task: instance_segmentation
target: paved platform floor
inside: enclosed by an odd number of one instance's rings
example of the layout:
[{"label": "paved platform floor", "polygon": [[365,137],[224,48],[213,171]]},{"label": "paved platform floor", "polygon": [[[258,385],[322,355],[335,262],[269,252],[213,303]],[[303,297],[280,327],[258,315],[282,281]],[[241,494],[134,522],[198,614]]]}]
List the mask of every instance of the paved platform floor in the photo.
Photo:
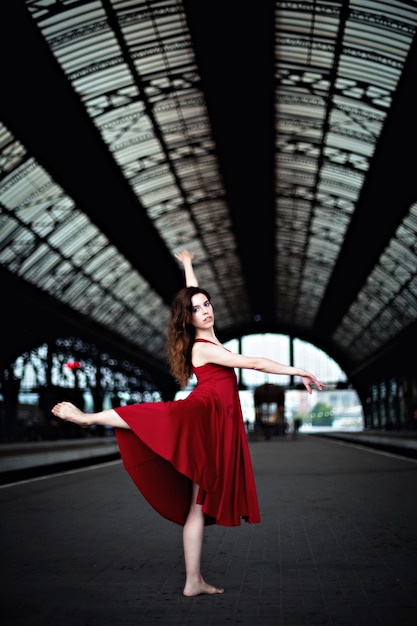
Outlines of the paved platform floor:
[{"label": "paved platform floor", "polygon": [[181,528],[159,517],[138,493],[119,460],[0,486],[0,529],[1,553],[0,618],[2,626],[158,626],[273,626],[417,626],[417,460],[335,439],[300,434],[296,439],[289,438],[250,442],[262,517],[261,524],[234,528],[210,527],[206,529],[202,569],[208,581],[225,588],[225,595],[184,598],[181,593],[184,576]]},{"label": "paved platform floor", "polygon": [[0,444],[0,485],[20,480],[84,466],[110,460],[120,459],[119,449],[114,435],[103,437],[90,437],[58,440],[54,441],[37,441]]}]

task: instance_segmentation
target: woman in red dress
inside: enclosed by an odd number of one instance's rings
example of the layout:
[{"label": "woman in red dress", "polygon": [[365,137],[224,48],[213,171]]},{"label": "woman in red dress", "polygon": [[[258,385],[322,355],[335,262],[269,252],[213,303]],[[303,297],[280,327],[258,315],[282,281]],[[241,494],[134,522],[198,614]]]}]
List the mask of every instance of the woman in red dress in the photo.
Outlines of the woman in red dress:
[{"label": "woman in red dress", "polygon": [[312,383],[320,390],[325,386],[307,371],[260,357],[249,357],[232,353],[223,347],[214,332],[214,314],[209,294],[199,286],[192,265],[194,255],[186,250],[175,256],[183,265],[187,286],[179,291],[173,302],[167,336],[168,352],[172,373],[183,389],[193,373],[198,380],[195,389],[183,400],[130,405],[91,414],[82,412],[69,402],[60,402],[51,409],[54,415],[82,426],[103,425],[114,428],[124,466],[138,488],[154,509],[164,517],[183,526],[183,541],[186,575],[183,596],[223,593],[223,589],[206,583],[200,572],[204,527],[211,524],[230,526],[240,525],[242,519],[249,523],[258,523],[260,519],[256,489],[239,397],[235,368],[252,369],[267,373],[299,376],[310,394]]}]

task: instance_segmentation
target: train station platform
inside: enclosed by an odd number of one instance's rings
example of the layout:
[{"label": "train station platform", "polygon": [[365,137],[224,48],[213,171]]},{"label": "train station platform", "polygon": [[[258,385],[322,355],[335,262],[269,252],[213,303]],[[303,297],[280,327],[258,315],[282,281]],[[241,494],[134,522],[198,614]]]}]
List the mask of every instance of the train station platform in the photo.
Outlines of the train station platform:
[{"label": "train station platform", "polygon": [[[52,441],[34,441],[0,444],[0,485],[12,482],[83,466],[113,460],[120,458],[116,439],[109,430],[105,436],[85,436],[81,438],[64,439]],[[311,431],[311,435],[331,438],[390,452],[396,453],[413,458],[417,458],[417,431],[396,431],[388,433],[384,431],[335,431],[327,429]],[[251,440],[262,440],[262,435],[250,436]],[[291,434],[285,436],[290,438]]]},{"label": "train station platform", "polygon": [[111,436],[64,439],[52,441],[34,441],[0,444],[0,485],[74,468],[114,460],[120,458],[119,451],[115,436]]},{"label": "train station platform", "polygon": [[[158,626],[415,626],[417,618],[417,459],[393,449],[387,450],[327,433],[249,441],[261,511],[261,523],[234,528],[214,527],[206,528],[202,570],[208,582],[225,587],[224,595],[184,598],[181,593],[184,576],[181,528],[157,515],[138,492],[120,462],[113,437],[103,438],[101,442],[78,443],[88,458],[63,461],[65,443],[59,442],[58,459],[50,456],[49,470],[42,472],[29,460],[29,443],[24,467],[22,450],[14,449],[14,467],[10,448],[6,470],[6,449],[0,448],[3,480],[0,486],[0,523],[2,580],[0,598],[2,626]],[[88,451],[95,443],[95,463]],[[402,437],[403,441],[412,442],[412,437]],[[25,470],[26,475],[10,473]]]}]

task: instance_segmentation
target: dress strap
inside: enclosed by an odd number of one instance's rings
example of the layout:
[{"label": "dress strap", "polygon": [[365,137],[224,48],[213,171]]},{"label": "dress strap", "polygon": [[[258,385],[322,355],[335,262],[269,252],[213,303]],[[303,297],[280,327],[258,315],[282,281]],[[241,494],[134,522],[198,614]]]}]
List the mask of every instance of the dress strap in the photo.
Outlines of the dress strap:
[{"label": "dress strap", "polygon": [[194,340],[194,343],[199,342],[201,342],[210,343],[214,345],[219,345],[214,342],[201,338],[198,338]]}]

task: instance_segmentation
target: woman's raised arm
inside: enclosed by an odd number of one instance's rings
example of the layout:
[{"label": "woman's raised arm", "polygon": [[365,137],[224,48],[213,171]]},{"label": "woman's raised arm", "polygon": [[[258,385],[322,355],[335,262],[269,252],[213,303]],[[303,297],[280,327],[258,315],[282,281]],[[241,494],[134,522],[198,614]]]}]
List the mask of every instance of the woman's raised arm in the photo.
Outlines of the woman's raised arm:
[{"label": "woman's raised arm", "polygon": [[183,265],[184,270],[185,274],[185,281],[187,287],[194,286],[198,287],[199,286],[193,267],[192,263],[194,258],[194,253],[189,252],[189,251],[185,249],[178,253],[175,254],[175,258],[180,261]]}]

